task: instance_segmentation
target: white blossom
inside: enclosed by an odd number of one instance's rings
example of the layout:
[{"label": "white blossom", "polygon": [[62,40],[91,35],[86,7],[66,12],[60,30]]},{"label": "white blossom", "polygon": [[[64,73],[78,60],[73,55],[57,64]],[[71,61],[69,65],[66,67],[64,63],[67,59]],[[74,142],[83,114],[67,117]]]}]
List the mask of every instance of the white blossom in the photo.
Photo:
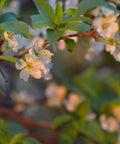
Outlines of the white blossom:
[{"label": "white blossom", "polygon": [[46,104],[49,106],[55,106],[60,107],[62,104],[67,92],[65,86],[61,85],[57,85],[54,83],[50,83],[46,89],[45,92],[46,98],[47,96]]},{"label": "white blossom", "polygon": [[94,22],[93,20],[93,26],[94,24],[97,28],[97,32],[101,34],[103,36],[107,38],[111,38],[112,37],[118,32],[119,28],[119,26],[117,22],[116,23],[117,17],[116,15],[111,15],[107,17],[99,17],[95,18]]},{"label": "white blossom", "polygon": [[113,45],[106,45],[105,49],[108,53],[109,51],[112,56],[113,54],[113,58],[114,57],[116,61],[120,62],[120,38],[119,34],[116,34],[115,38],[114,36],[114,40]]},{"label": "white blossom", "polygon": [[31,75],[35,78],[38,79],[40,79],[42,77],[47,80],[51,79],[52,77],[51,72],[50,74],[50,70],[52,67],[51,56],[54,54],[52,53],[48,50],[46,50],[42,48],[44,43],[45,42],[41,39],[39,39],[35,44],[29,51],[29,53],[25,55],[25,60],[21,60],[21,66],[20,64],[16,64],[16,68],[19,70],[21,70],[20,74],[20,78],[25,80],[26,82],[28,79],[30,74]]},{"label": "white blossom", "polygon": [[92,61],[94,57],[95,56],[100,54],[104,49],[104,43],[100,42],[102,41],[97,41],[97,42],[93,39],[91,39],[90,46],[90,47],[87,52],[85,56],[86,59],[90,61]]},{"label": "white blossom", "polygon": [[76,94],[78,93],[72,92],[68,95],[68,99],[65,100],[64,103],[65,106],[68,111],[71,112],[75,111],[76,108],[78,104],[83,102],[84,100],[86,98],[81,95]]},{"label": "white blossom", "polygon": [[[115,12],[114,11],[109,9],[110,8],[102,7],[101,8],[102,13],[106,16],[109,16],[114,15]],[[112,5],[113,5],[113,4],[112,3]],[[115,6],[115,5],[114,4],[114,6]]]},{"label": "white blossom", "polygon": [[[118,32],[119,28],[119,26],[117,22],[116,23],[117,19],[117,13],[116,15],[115,11],[108,9],[110,8],[103,7],[100,7],[96,8],[93,12],[93,14],[96,16],[98,16],[94,19],[93,24],[94,25],[97,27],[97,32],[101,34],[103,36],[107,38],[111,38],[112,37]],[[117,7],[112,3],[108,3],[111,5],[115,7]]]},{"label": "white blossom", "polygon": [[96,17],[101,15],[101,7],[98,7],[92,11],[92,14]]},{"label": "white blossom", "polygon": [[103,43],[100,41],[96,41],[93,39],[91,39],[90,48],[91,48],[95,49],[96,53],[99,53],[103,51],[104,49],[104,43]]},{"label": "white blossom", "polygon": [[24,79],[22,80],[27,81],[29,77],[29,75],[31,75],[35,78],[37,79],[41,78],[41,71],[37,68],[36,63],[38,64],[38,62],[34,59],[32,57],[30,58],[31,57],[27,58],[28,54],[26,57],[26,61],[21,60],[21,66],[20,64],[16,64],[16,68],[19,70],[21,70],[20,75],[20,79]]},{"label": "white blossom", "polygon": [[100,121],[102,129],[109,132],[113,132],[117,130],[118,130],[119,126],[118,122],[115,118],[110,116],[111,117],[108,117],[104,114],[103,113],[100,117]]},{"label": "white blossom", "polygon": [[17,50],[23,47],[26,40],[26,39],[19,34],[15,34],[14,32],[6,31],[4,31],[4,35],[5,41],[9,42],[8,43],[8,46],[12,48],[13,51],[17,52]]},{"label": "white blossom", "polygon": [[[109,9],[105,7],[99,7],[93,11],[93,15],[95,11],[97,13],[96,17],[93,22],[93,24],[96,28],[98,33],[106,39],[106,38],[109,39],[116,39],[116,36],[119,30],[119,24],[117,22],[117,15],[114,11]],[[105,49],[108,53],[109,51],[111,55],[113,55],[114,58],[118,61],[120,61],[120,50],[119,45],[115,42],[111,45],[105,44],[99,41],[100,42],[95,42],[95,41],[93,38],[90,43],[90,49],[89,47],[88,52],[85,56],[86,59],[89,60],[93,60],[93,58],[96,54],[97,55]],[[115,6],[114,4],[110,3],[111,5]],[[117,37],[118,41],[120,40]]]}]

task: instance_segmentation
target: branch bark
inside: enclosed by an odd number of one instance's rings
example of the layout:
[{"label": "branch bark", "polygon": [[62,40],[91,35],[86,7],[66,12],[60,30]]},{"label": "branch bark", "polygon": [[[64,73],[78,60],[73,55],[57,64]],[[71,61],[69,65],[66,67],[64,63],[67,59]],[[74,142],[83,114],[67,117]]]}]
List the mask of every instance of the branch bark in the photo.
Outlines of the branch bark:
[{"label": "branch bark", "polygon": [[12,110],[5,108],[0,108],[0,112],[2,115],[6,115],[11,116],[17,120],[17,121],[23,125],[28,126],[34,127],[38,127],[48,129],[52,129],[52,125],[50,123],[46,122],[40,122],[39,120],[39,122],[31,120],[32,119],[26,118],[22,116],[16,112]]}]

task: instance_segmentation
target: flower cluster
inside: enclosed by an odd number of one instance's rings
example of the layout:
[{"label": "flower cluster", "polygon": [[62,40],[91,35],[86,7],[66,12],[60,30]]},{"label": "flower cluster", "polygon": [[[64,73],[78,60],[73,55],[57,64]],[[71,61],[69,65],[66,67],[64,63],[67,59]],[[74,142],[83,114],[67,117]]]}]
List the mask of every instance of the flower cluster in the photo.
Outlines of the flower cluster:
[{"label": "flower cluster", "polygon": [[83,97],[83,96],[78,94],[74,92],[71,92],[70,94],[69,92],[68,99],[67,98],[64,102],[64,104],[66,108],[69,112],[74,112],[79,103],[82,103],[84,101],[85,97]]},{"label": "flower cluster", "polygon": [[65,87],[66,86],[61,85],[57,85],[54,83],[50,83],[52,84],[49,84],[45,91],[46,99],[47,97],[46,104],[49,106],[55,106],[59,107],[62,106],[63,101],[66,95],[67,91]]},{"label": "flower cluster", "polygon": [[[112,39],[112,45],[104,44],[101,42],[95,42],[95,40],[91,39],[90,48],[89,50],[88,48],[88,53],[86,55],[86,59],[91,60],[93,59],[93,56],[98,54],[104,50],[109,51],[117,61],[120,61],[119,45],[119,43],[118,45],[119,39],[117,37],[119,29],[119,25],[117,21],[117,15],[114,11],[104,7],[100,7],[98,8],[93,11],[93,16],[94,14],[95,18],[93,22],[93,26],[94,24],[96,28],[98,33],[104,38],[106,39],[110,39],[110,42]],[[117,43],[115,39],[118,39],[118,41]]]},{"label": "flower cluster", "polygon": [[76,93],[77,92],[70,92],[67,96],[67,90],[65,86],[61,85],[57,85],[54,83],[50,83],[52,84],[49,84],[45,91],[46,99],[47,97],[46,101],[46,105],[51,106],[59,107],[64,106],[66,110],[70,112],[74,112],[76,109],[78,105],[78,104],[82,103],[85,99],[85,97]]},{"label": "flower cluster", "polygon": [[11,97],[14,103],[14,107],[15,111],[19,112],[23,112],[27,107],[32,107],[32,106],[36,107],[37,105],[36,100],[35,102],[34,96],[29,93],[27,93],[27,92],[23,90],[24,91],[16,92],[15,91],[11,93]]},{"label": "flower cluster", "polygon": [[113,117],[112,116],[108,117],[104,114],[103,113],[100,117],[100,121],[102,129],[106,130],[104,131],[114,132],[112,131],[117,131],[119,128],[119,124],[117,120]]},{"label": "flower cluster", "polygon": [[16,68],[19,70],[21,70],[20,74],[20,78],[26,81],[27,81],[30,75],[32,75],[34,78],[39,79],[42,77],[47,80],[49,80],[52,76],[50,72],[50,70],[52,66],[51,60],[51,56],[54,54],[52,53],[48,50],[43,49],[44,40],[42,39],[38,39],[36,42],[29,51],[29,53],[25,55],[24,59],[21,59],[21,64],[16,64]]}]

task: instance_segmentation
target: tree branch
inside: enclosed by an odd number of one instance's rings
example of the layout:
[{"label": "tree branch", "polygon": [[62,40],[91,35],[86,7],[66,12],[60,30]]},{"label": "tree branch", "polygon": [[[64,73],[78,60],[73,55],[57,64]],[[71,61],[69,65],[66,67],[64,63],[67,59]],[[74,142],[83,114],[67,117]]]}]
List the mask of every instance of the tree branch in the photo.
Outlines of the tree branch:
[{"label": "tree branch", "polygon": [[[66,35],[62,36],[62,37],[56,41],[59,41],[63,39],[63,40],[67,38],[74,37],[81,37],[79,38],[86,37],[91,37],[95,39],[95,41],[99,41],[98,38],[98,36],[94,34],[98,32],[93,28],[95,27],[91,27],[88,31],[84,32],[79,32],[74,34]],[[33,47],[29,48],[20,52],[20,53],[16,55],[11,55],[14,57],[20,58],[25,54],[29,52],[29,50]],[[44,43],[44,45],[46,45],[50,43],[46,40]]]},{"label": "tree branch", "polygon": [[20,123],[25,126],[38,127],[48,129],[52,129],[52,125],[50,123],[46,122],[40,122],[39,120],[39,122],[31,120],[32,119],[26,118],[22,116],[16,112],[12,110],[5,108],[0,108],[0,113],[3,115],[8,115],[13,117],[14,118]]},{"label": "tree branch", "polygon": [[[27,129],[30,130],[30,128],[34,127],[47,129],[52,130],[52,124],[47,122],[40,122],[39,120],[39,122],[31,120],[32,119],[26,118],[24,117],[19,114],[11,109],[11,110],[7,108],[0,108],[0,114],[4,116],[9,116],[8,118],[14,117],[12,118],[14,118]],[[47,136],[49,135],[38,133],[39,134],[35,133],[30,132],[28,135],[28,137],[31,136],[42,142],[44,142],[44,144],[48,144],[53,143],[51,144],[56,144],[58,143],[59,135],[60,137],[60,132],[61,130],[59,129],[55,129],[57,130],[53,132],[55,133],[51,133],[51,135]],[[91,140],[94,144],[98,144],[98,142],[94,139],[90,138]],[[84,135],[84,136],[88,137],[85,135]],[[63,127],[65,126],[64,124]]]},{"label": "tree branch", "polygon": [[6,77],[0,68],[0,72],[5,82],[7,83],[8,81]]}]

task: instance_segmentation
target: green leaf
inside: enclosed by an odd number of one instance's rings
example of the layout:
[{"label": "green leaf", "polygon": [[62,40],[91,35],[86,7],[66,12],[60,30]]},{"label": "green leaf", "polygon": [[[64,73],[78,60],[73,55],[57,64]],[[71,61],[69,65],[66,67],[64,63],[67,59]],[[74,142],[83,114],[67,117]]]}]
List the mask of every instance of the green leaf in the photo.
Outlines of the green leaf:
[{"label": "green leaf", "polygon": [[51,44],[52,44],[56,42],[64,33],[64,31],[59,30],[47,29],[47,37],[50,45]]},{"label": "green leaf", "polygon": [[75,127],[76,127],[78,131],[80,131],[84,129],[85,121],[84,119],[80,118],[73,117],[73,123]]},{"label": "green leaf", "polygon": [[118,79],[112,77],[111,76],[109,80],[108,78],[108,84],[111,85],[117,94],[118,97],[120,97],[120,83]]},{"label": "green leaf", "polygon": [[112,100],[108,102],[103,105],[102,104],[101,111],[102,112],[107,113],[111,113],[113,108],[118,107],[119,106],[120,108],[120,98],[119,98]]},{"label": "green leaf", "polygon": [[4,144],[8,144],[9,143],[9,139],[5,132],[1,130],[0,131],[0,143]]},{"label": "green leaf", "polygon": [[36,140],[32,138],[26,138],[22,140],[21,139],[20,143],[25,144],[43,144],[41,143]]},{"label": "green leaf", "polygon": [[38,28],[47,27],[54,28],[55,26],[56,25],[49,22],[47,22],[38,14],[39,15],[35,15],[31,16],[32,20],[32,24],[33,28]]},{"label": "green leaf", "polygon": [[59,24],[63,17],[63,12],[62,8],[59,3],[60,2],[57,2],[55,12],[53,17],[53,21],[55,24]]},{"label": "green leaf", "polygon": [[43,18],[44,20],[48,22],[52,22],[53,13],[53,9],[52,8],[49,4],[49,3],[44,0],[33,0],[40,14]]},{"label": "green leaf", "polygon": [[62,20],[64,20],[68,18],[71,18],[73,16],[71,15],[70,15],[66,13],[65,13]]},{"label": "green leaf", "polygon": [[76,9],[72,8],[68,8],[70,9],[67,9],[64,13],[74,16],[74,15],[76,11]]},{"label": "green leaf", "polygon": [[107,133],[105,135],[105,144],[116,144],[118,140],[119,132],[115,132],[117,131],[113,132]]},{"label": "green leaf", "polygon": [[0,92],[4,97],[5,95],[5,93],[2,87],[0,85]]},{"label": "green leaf", "polygon": [[15,135],[11,140],[9,144],[15,144],[19,142],[22,138],[24,135],[23,133],[19,133]]},{"label": "green leaf", "polygon": [[70,126],[66,126],[62,131],[60,135],[60,144],[73,144],[75,140],[76,136],[77,138],[78,132],[78,130],[72,125],[68,125]]},{"label": "green leaf", "polygon": [[6,124],[4,120],[0,120],[0,130],[4,131],[6,134],[8,133],[8,129]]},{"label": "green leaf", "polygon": [[91,10],[99,6],[104,6],[108,8],[117,12],[118,13],[120,13],[120,11],[118,10],[113,6],[107,2],[103,0],[82,0],[79,5],[78,9],[75,14],[76,15],[78,15],[76,16],[82,15]]},{"label": "green leaf", "polygon": [[76,77],[75,77],[74,81],[76,86],[78,86],[78,89],[79,87],[84,96],[87,96],[89,99],[90,97],[93,103],[93,100],[97,100],[99,97],[101,93],[101,87],[99,85],[98,77],[96,75],[95,69],[93,68],[89,68],[86,70],[80,75]]},{"label": "green leaf", "polygon": [[7,0],[0,0],[0,11],[4,5],[6,1]]},{"label": "green leaf", "polygon": [[84,32],[90,29],[90,26],[87,24],[80,22],[76,22],[78,23],[71,23],[67,24],[60,29],[63,30],[71,30],[80,32]]},{"label": "green leaf", "polygon": [[14,33],[20,34],[27,38],[30,38],[30,34],[28,25],[25,23],[21,21],[10,21],[0,24],[0,28],[1,32],[6,31],[6,30],[9,31],[16,32]]},{"label": "green leaf", "polygon": [[89,100],[85,99],[84,101],[79,104],[78,105],[74,113],[73,112],[74,115],[79,117],[83,119],[84,117],[85,119],[85,117],[88,113],[90,110],[90,104]]},{"label": "green leaf", "polygon": [[10,136],[9,135],[7,126],[4,120],[0,120],[0,140],[5,142],[4,143],[4,144],[8,144],[10,140]]},{"label": "green leaf", "polygon": [[75,41],[72,39],[67,38],[65,39],[64,40],[66,44],[66,47],[69,52],[72,52],[74,49],[76,45]]},{"label": "green leaf", "polygon": [[8,131],[11,137],[14,137],[17,133],[21,133],[25,135],[29,134],[28,133],[27,130],[23,129],[21,126],[16,123],[9,123],[7,124],[8,128]]},{"label": "green leaf", "polygon": [[19,63],[20,64],[21,63],[19,59],[17,58],[15,58],[11,56],[0,56],[0,59],[10,61],[15,63]]},{"label": "green leaf", "polygon": [[53,129],[55,129],[60,126],[60,125],[65,123],[71,120],[73,118],[69,115],[67,114],[63,114],[65,115],[62,115],[56,118],[53,123],[52,125]]},{"label": "green leaf", "polygon": [[71,23],[79,22],[82,21],[87,22],[91,24],[91,22],[92,22],[90,18],[86,17],[69,17],[71,18],[67,18],[63,20],[62,20],[60,24]]},{"label": "green leaf", "polygon": [[84,131],[87,135],[96,140],[99,142],[103,142],[104,140],[104,133],[102,131],[100,127],[96,121],[86,121],[85,124],[85,131]]},{"label": "green leaf", "polygon": [[81,132],[87,136],[93,139],[94,139],[99,142],[102,143],[104,142],[104,135],[100,127],[96,121],[85,121],[84,123],[84,127],[83,125],[81,126],[82,125],[78,126],[78,127]]},{"label": "green leaf", "polygon": [[7,13],[2,14],[4,15],[0,15],[0,23],[2,23],[13,20],[14,19],[16,19],[16,14],[15,14],[11,12],[7,12]]}]

